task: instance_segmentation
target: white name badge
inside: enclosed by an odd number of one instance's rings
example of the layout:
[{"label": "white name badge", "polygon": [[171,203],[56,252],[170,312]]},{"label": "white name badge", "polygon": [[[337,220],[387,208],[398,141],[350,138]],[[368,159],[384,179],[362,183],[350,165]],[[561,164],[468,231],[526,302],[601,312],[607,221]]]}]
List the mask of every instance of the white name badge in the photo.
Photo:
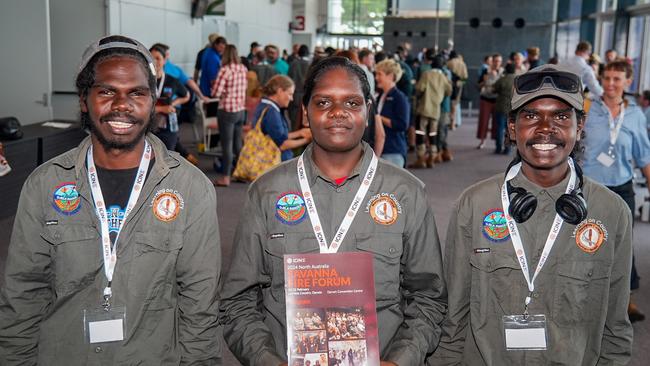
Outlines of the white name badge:
[{"label": "white name badge", "polygon": [[503,320],[505,336],[505,343],[507,351],[528,350],[547,350],[547,341],[546,322],[545,315],[511,315],[509,316],[503,316]]},{"label": "white name badge", "polygon": [[615,161],[615,159],[609,155],[605,153],[602,152],[598,155],[597,160],[599,162],[606,167],[610,167]]},{"label": "white name badge", "polygon": [[125,329],[126,311],[125,307],[120,306],[116,306],[108,309],[103,308],[89,309],[84,310],[84,330],[86,343],[100,343],[122,341],[125,337]]}]

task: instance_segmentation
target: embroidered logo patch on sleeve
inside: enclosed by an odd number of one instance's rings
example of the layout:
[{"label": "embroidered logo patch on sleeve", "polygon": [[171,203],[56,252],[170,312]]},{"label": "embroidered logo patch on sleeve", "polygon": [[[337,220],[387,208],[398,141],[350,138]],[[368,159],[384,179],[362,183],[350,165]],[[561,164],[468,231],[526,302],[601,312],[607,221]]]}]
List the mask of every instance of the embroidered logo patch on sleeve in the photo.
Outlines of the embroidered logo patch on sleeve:
[{"label": "embroidered logo patch on sleeve", "polygon": [[608,233],[601,221],[593,219],[587,219],[580,223],[574,230],[573,235],[575,238],[577,246],[583,251],[587,253],[593,253],[597,251],[608,237]]},{"label": "embroidered logo patch on sleeve", "polygon": [[298,224],[304,220],[306,216],[306,206],[303,198],[298,192],[286,192],[279,195],[276,204],[276,211],[275,215],[277,219],[283,223],[290,225],[294,225]]},{"label": "embroidered logo patch on sleeve", "polygon": [[76,189],[76,182],[64,182],[57,186],[54,191],[53,196],[52,205],[55,210],[60,213],[68,216],[76,214],[79,210],[81,206],[81,199],[77,190]]},{"label": "embroidered logo patch on sleeve", "polygon": [[165,189],[157,192],[152,203],[152,209],[156,218],[164,222],[170,222],[176,219],[177,216],[184,207],[184,200],[177,191]]},{"label": "embroidered logo patch on sleeve", "polygon": [[509,232],[507,226],[507,222],[503,210],[495,208],[488,211],[484,213],[482,232],[485,237],[489,240],[495,242],[501,242],[507,240],[509,237]]}]

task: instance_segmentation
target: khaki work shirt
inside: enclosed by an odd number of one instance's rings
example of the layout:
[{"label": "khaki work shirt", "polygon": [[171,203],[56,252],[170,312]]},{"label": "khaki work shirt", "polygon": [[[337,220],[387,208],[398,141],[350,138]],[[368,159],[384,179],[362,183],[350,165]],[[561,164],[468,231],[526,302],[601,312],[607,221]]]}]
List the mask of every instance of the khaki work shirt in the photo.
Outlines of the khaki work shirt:
[{"label": "khaki work shirt", "polygon": [[[217,333],[218,289],[221,253],[216,211],[216,196],[212,184],[201,172],[175,153],[169,153],[161,140],[150,134],[146,136],[153,148],[155,159],[136,205],[124,223],[118,240],[117,259],[112,285],[112,304],[126,306],[125,341],[91,344],[85,344],[83,310],[99,308],[106,283],[101,249],[100,228],[88,181],[85,155],[92,141],[87,137],[80,146],[45,163],[32,173],[23,187],[15,220],[5,271],[5,285],[0,296],[0,365],[35,365],[211,365],[220,363],[220,344]],[[164,194],[181,204],[176,213],[161,212],[153,206],[156,199]],[[64,206],[54,195],[62,185],[75,186],[79,196],[70,200]]]},{"label": "khaki work shirt", "polygon": [[[422,365],[426,352],[432,352],[438,342],[440,331],[439,324],[444,317],[446,306],[446,290],[442,272],[442,258],[432,209],[428,205],[423,183],[406,171],[380,159],[374,180],[338,252],[370,252],[374,257],[374,267],[380,350],[382,359],[396,362],[399,366]],[[286,360],[287,346],[283,255],[290,253],[319,253],[319,248],[307,212],[289,219],[279,207],[279,199],[288,194],[302,195],[296,171],[297,158],[284,163],[262,176],[250,186],[242,217],[235,234],[233,260],[224,282],[220,315],[224,330],[224,338],[235,355],[244,365],[277,365]],[[304,152],[306,171],[326,238],[330,242],[360,185],[373,153],[369,145],[363,143],[364,156],[352,173],[340,186],[325,177],[312,161],[312,144]],[[385,225],[374,221],[367,209],[377,199],[377,195],[398,205],[398,212],[393,223]]]},{"label": "khaki work shirt", "polygon": [[[547,261],[534,283],[535,288],[529,308],[529,314],[544,314],[546,318],[548,349],[544,351],[506,351],[502,315],[522,315],[528,288],[515,254],[503,214],[500,191],[504,176],[500,174],[468,188],[461,196],[450,220],[445,251],[446,273],[449,285],[449,311],[440,345],[427,364],[432,365],[487,365],[492,366],[515,365],[626,365],[631,355],[632,328],[627,315],[629,295],[631,258],[631,214],[624,201],[606,188],[585,177],[582,190],[588,205],[588,218],[576,226],[564,222]],[[518,225],[532,278],[555,215],[555,202],[564,192],[568,183],[569,175],[558,185],[545,189],[534,184],[520,174],[511,181],[514,187],[522,187],[536,196],[538,204],[534,214],[527,222]]]},{"label": "khaki work shirt", "polygon": [[432,69],[423,73],[416,85],[416,90],[419,96],[417,106],[417,115],[429,118],[436,119],[440,119],[441,103],[445,96],[451,95],[452,89],[451,81],[447,77],[443,71],[439,69]]}]

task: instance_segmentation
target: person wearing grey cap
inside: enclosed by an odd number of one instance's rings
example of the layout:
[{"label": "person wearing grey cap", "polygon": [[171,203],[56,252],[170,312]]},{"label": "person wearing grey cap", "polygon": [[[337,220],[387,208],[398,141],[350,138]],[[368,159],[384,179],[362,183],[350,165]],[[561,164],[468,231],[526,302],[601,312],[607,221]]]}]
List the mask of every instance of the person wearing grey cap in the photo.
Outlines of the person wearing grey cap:
[{"label": "person wearing grey cap", "polygon": [[443,334],[438,348],[428,360],[428,365],[625,365],[631,358],[632,328],[627,315],[631,258],[631,214],[624,201],[605,187],[583,176],[577,161],[584,121],[582,85],[578,76],[554,65],[543,65],[515,78],[508,124],[509,137],[516,148],[516,156],[505,172],[471,186],[458,199],[450,219],[445,250],[445,264],[448,287],[448,316],[443,324]]},{"label": "person wearing grey cap", "polygon": [[79,146],[43,164],[32,173],[23,187],[13,229],[0,297],[0,365],[106,365],[129,364],[164,365],[220,365],[220,346],[217,336],[217,292],[220,269],[220,248],[215,193],[209,180],[197,169],[178,155],[168,151],[160,140],[150,133],[156,98],[156,79],[152,56],[140,42],[121,36],[109,36],[92,43],[84,53],[76,82],[80,105],[82,125],[91,133]]}]

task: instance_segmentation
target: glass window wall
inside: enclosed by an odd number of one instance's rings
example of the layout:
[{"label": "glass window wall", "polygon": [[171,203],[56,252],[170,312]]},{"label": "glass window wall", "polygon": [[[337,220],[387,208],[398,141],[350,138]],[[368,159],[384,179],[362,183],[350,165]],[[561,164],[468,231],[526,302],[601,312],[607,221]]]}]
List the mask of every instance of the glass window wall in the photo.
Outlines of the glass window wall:
[{"label": "glass window wall", "polygon": [[630,88],[630,91],[637,91],[639,87],[640,75],[642,59],[643,55],[642,56],[644,37],[644,33],[646,26],[646,17],[640,16],[630,18],[630,24],[628,34],[628,43],[627,56],[632,62],[634,70],[634,77],[633,82]]},{"label": "glass window wall", "polygon": [[387,4],[386,0],[328,0],[328,32],[336,34],[357,34],[380,35],[383,33],[383,27]]},{"label": "glass window wall", "polygon": [[559,59],[562,60],[567,58],[574,54],[575,48],[580,40],[580,19],[558,23],[557,27],[556,50]]}]

